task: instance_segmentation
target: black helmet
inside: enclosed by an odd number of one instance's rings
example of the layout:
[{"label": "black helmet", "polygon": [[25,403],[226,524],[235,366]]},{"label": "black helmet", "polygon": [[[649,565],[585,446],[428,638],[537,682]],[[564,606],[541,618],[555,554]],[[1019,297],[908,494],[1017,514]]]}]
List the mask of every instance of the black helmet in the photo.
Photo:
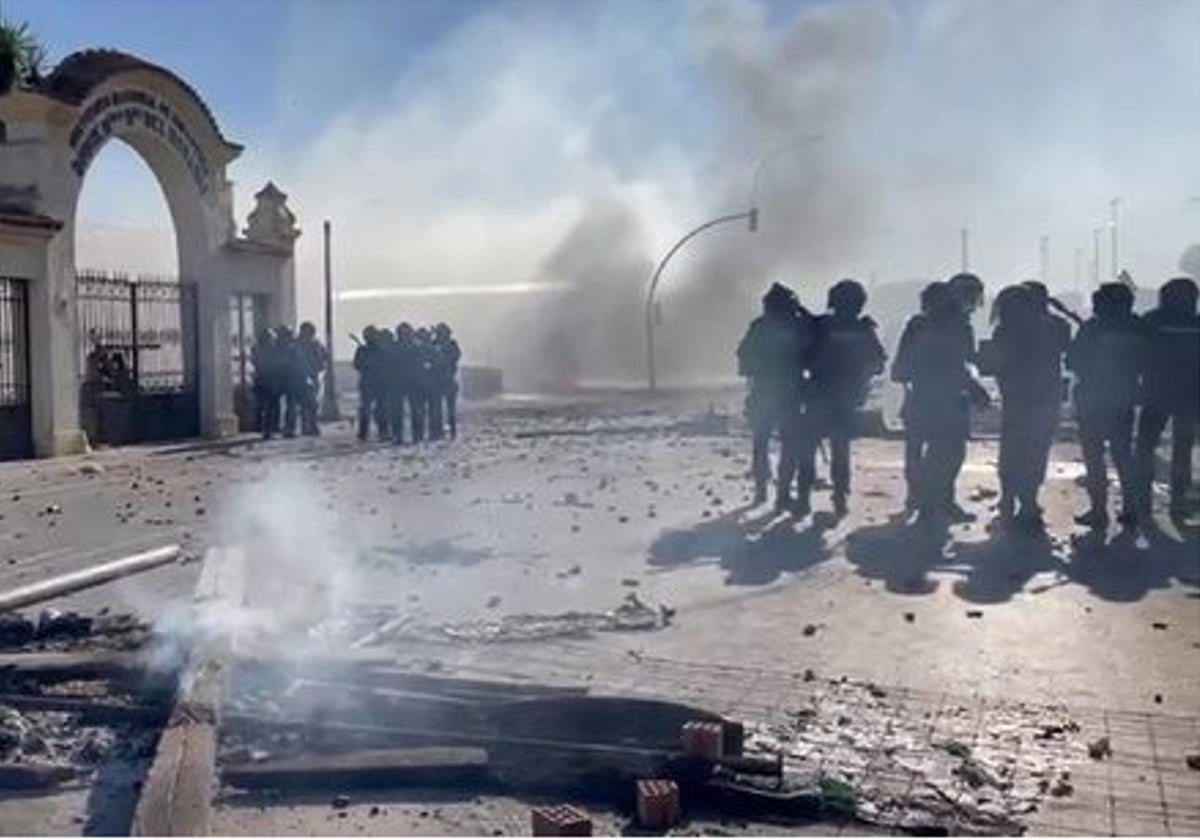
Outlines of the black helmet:
[{"label": "black helmet", "polygon": [[1175,309],[1191,313],[1195,312],[1200,292],[1195,281],[1188,277],[1181,276],[1169,280],[1160,287],[1159,294],[1159,305],[1165,309]]},{"label": "black helmet", "polygon": [[945,282],[934,281],[926,285],[920,293],[920,309],[926,314],[932,314],[943,310],[954,302],[949,285]]},{"label": "black helmet", "polygon": [[1036,289],[1032,288],[1029,282],[1004,287],[996,296],[992,303],[990,318],[992,324],[1005,322],[1012,323],[1019,320],[1025,315],[1036,308],[1038,298]]},{"label": "black helmet", "polygon": [[832,286],[829,290],[827,297],[827,307],[835,311],[848,311],[853,314],[858,314],[865,305],[867,298],[866,291],[862,284],[852,279],[843,279]]},{"label": "black helmet", "polygon": [[981,304],[984,296],[984,285],[978,276],[969,272],[961,272],[954,275],[947,281],[950,292],[964,309],[969,312]]},{"label": "black helmet", "polygon": [[1092,307],[1094,312],[1098,314],[1115,315],[1127,314],[1132,311],[1134,300],[1134,293],[1126,284],[1119,282],[1109,282],[1101,285],[1092,295]]},{"label": "black helmet", "polygon": [[1041,308],[1045,308],[1048,303],[1049,297],[1049,292],[1047,286],[1042,281],[1036,280],[1027,280],[1021,285],[1031,293],[1033,301]]},{"label": "black helmet", "polygon": [[774,282],[762,299],[763,311],[774,311],[795,312],[799,307],[799,301],[794,291],[780,283]]}]

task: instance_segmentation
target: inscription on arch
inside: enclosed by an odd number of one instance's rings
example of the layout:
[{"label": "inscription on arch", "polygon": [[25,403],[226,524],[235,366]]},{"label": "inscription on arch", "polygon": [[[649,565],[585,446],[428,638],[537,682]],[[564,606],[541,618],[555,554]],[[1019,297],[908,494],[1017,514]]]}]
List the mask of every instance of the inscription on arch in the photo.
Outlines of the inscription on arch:
[{"label": "inscription on arch", "polygon": [[124,88],[103,94],[88,105],[78,119],[69,136],[69,144],[74,154],[70,166],[77,176],[82,177],[106,140],[113,134],[139,130],[152,134],[168,145],[185,165],[201,195],[206,195],[212,188],[212,168],[201,146],[194,138],[186,123],[167,100],[140,89]]}]

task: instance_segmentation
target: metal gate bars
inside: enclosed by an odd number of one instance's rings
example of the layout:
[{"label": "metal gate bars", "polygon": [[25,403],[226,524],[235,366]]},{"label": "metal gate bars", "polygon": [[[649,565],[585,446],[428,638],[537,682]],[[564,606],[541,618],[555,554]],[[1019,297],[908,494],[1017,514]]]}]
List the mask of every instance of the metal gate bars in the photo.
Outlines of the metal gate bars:
[{"label": "metal gate bars", "polygon": [[0,460],[29,457],[33,454],[31,424],[28,311],[27,281],[20,278],[0,276]]},{"label": "metal gate bars", "polygon": [[133,280],[123,275],[88,271],[77,273],[76,283],[81,381],[80,392],[81,422],[91,441],[113,445],[137,442],[192,437],[199,434],[198,398],[196,369],[197,356],[196,289],[194,284],[146,276]]}]

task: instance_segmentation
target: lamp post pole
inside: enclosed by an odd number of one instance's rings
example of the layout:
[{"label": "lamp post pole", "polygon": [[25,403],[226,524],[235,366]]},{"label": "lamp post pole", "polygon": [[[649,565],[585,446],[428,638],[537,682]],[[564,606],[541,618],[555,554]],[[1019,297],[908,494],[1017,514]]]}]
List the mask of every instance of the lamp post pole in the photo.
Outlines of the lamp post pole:
[{"label": "lamp post pole", "polygon": [[1111,248],[1111,280],[1116,279],[1120,270],[1118,259],[1118,207],[1121,201],[1119,197],[1115,197],[1110,200],[1110,222]]},{"label": "lamp post pole", "polygon": [[324,242],[324,280],[325,302],[324,318],[326,353],[326,365],[322,403],[321,420],[325,422],[333,422],[340,419],[340,415],[337,398],[335,376],[333,336],[333,296],[331,266],[331,222],[325,219],[323,226]]},{"label": "lamp post pole", "polygon": [[744,219],[748,221],[749,230],[754,233],[757,229],[758,208],[751,208],[746,211],[721,216],[704,223],[691,230],[676,242],[666,254],[656,268],[650,283],[646,300],[645,311],[647,383],[650,393],[655,393],[657,386],[655,362],[654,329],[655,325],[655,294],[665,267],[676,253],[690,240],[703,231],[721,224]]}]

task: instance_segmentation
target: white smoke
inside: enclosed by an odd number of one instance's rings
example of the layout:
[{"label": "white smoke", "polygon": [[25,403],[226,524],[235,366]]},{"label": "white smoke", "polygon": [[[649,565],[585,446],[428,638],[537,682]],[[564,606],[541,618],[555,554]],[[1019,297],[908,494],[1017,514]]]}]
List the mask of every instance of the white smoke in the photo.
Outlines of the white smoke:
[{"label": "white smoke", "polygon": [[[356,64],[314,60],[307,45],[373,37],[360,15],[290,21],[291,55],[281,92],[290,115],[301,114],[312,91],[359,91],[310,137],[293,131],[276,137],[243,137],[248,152],[235,171],[243,216],[255,188],[270,177],[288,191],[305,231],[297,254],[302,316],[320,315],[320,220],[334,220],[335,279],[341,289],[555,281],[586,288],[592,308],[537,297],[525,303],[450,298],[345,309],[338,337],[371,321],[448,320],[455,324],[470,363],[486,349],[510,364],[534,364],[538,347],[558,333],[581,336],[577,354],[586,377],[631,376],[639,372],[640,301],[653,266],[674,240],[700,221],[747,207],[754,169],[766,153],[815,132],[825,139],[774,154],[762,169],[758,233],[728,227],[705,234],[682,252],[664,276],[662,358],[669,376],[695,369],[732,373],[732,342],[770,279],[785,279],[818,309],[826,286],[843,274],[885,282],[944,276],[959,267],[959,229],[970,229],[970,263],[992,288],[1039,274],[1039,239],[1050,236],[1049,283],[1060,291],[1092,280],[1093,229],[1102,229],[1100,277],[1109,274],[1108,199],[1121,197],[1120,259],[1141,285],[1153,286],[1175,272],[1179,254],[1195,239],[1200,183],[1200,5],[1174,0],[1005,0],[956,0],[771,3],[760,0],[636,3],[612,1],[567,6],[490,4],[447,27],[385,77],[364,74]],[[597,206],[625,219],[612,241],[579,232],[595,229]],[[613,353],[595,343],[606,332]]]}]

